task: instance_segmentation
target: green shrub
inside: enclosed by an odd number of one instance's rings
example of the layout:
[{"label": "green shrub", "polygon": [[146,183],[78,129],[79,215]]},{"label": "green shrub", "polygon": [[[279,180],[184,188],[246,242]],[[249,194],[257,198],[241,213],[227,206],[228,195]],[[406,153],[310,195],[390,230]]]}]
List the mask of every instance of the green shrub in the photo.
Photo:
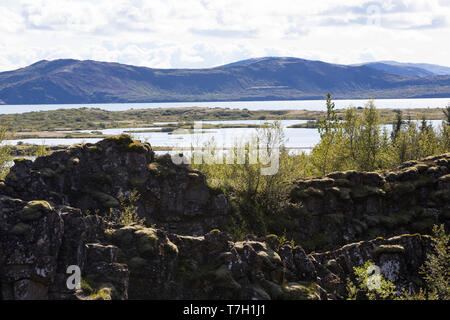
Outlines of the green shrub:
[{"label": "green shrub", "polygon": [[119,195],[119,199],[120,207],[116,209],[110,208],[110,213],[105,217],[107,221],[123,226],[134,224],[145,224],[145,218],[140,218],[138,214],[138,208],[136,205],[140,198],[140,196],[137,190],[133,190],[128,196],[121,194]]},{"label": "green shrub", "polygon": [[364,265],[360,267],[354,267],[354,273],[355,281],[348,279],[347,284],[348,300],[354,300],[364,295],[368,300],[380,300],[395,299],[396,297],[394,284],[388,280],[384,279],[383,274],[374,272],[373,273],[375,265],[372,261],[366,261]]},{"label": "green shrub", "polygon": [[320,142],[315,146],[311,154],[311,161],[317,174],[323,175],[335,171],[352,169],[370,171],[395,167],[406,161],[416,159],[450,151],[450,124],[443,123],[439,130],[435,130],[423,117],[420,126],[411,120],[403,121],[401,113],[397,113],[391,136],[385,130],[381,130],[380,112],[376,109],[373,101],[369,101],[360,115],[355,108],[345,109],[342,121],[337,120],[334,105],[331,101],[331,97],[327,95],[327,113],[319,123]]},{"label": "green shrub", "polygon": [[430,300],[450,300],[450,246],[449,248],[450,235],[446,234],[443,223],[441,226],[435,225],[433,228],[433,235],[432,239],[434,252],[430,254],[427,254],[427,259],[421,268],[420,272],[424,277],[426,284],[425,290],[423,290],[418,294]]}]

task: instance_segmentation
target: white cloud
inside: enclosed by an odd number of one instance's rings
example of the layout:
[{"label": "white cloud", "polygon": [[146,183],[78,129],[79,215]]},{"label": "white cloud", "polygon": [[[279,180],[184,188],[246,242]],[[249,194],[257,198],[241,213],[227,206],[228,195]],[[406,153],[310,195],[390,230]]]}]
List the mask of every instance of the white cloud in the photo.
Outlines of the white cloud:
[{"label": "white cloud", "polygon": [[[153,67],[178,68],[210,67],[243,59],[270,55],[289,56],[340,63],[356,63],[369,60],[395,60],[450,65],[448,38],[449,34],[450,0],[347,0],[344,5],[337,5],[335,0],[326,0],[310,2],[293,0],[129,0],[0,0],[0,71],[22,67],[43,59],[71,58],[110,61]],[[372,9],[380,16],[374,17]],[[377,23],[369,24],[369,18]]]},{"label": "white cloud", "polygon": [[0,5],[0,32],[3,33],[17,33],[24,29],[23,23],[23,17],[20,15],[11,10],[6,7],[1,7]]}]

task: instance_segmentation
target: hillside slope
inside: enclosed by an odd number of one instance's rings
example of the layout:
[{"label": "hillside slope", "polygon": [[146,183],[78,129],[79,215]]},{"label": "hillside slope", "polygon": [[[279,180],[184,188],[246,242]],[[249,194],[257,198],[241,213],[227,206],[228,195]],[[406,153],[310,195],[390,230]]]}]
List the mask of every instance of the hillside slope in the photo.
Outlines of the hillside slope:
[{"label": "hillside slope", "polygon": [[450,76],[446,75],[421,76],[399,75],[366,66],[349,66],[292,58],[262,58],[249,60],[209,69],[156,69],[104,62],[69,60],[42,61],[18,70],[0,73],[0,104],[49,104],[133,102],[245,100],[321,99],[330,91],[335,98],[402,98],[425,97],[450,97]]}]

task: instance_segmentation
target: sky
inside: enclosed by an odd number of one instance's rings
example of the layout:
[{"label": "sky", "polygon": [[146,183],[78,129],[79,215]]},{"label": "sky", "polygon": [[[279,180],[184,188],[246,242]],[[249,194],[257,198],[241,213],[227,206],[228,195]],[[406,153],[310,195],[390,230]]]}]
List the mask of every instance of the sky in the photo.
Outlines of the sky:
[{"label": "sky", "polygon": [[157,68],[201,68],[212,67],[244,59],[268,56],[286,56],[344,64],[350,64],[383,60],[428,63],[450,66],[450,0],[347,0],[343,1],[327,0],[165,0],[0,0],[0,71],[14,70],[44,59],[50,60],[65,58],[114,62]]}]

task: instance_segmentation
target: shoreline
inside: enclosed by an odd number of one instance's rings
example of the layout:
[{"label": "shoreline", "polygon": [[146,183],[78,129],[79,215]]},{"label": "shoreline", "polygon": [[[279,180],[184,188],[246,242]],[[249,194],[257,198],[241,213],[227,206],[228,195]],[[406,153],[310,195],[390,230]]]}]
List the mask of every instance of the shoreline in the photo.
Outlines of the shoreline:
[{"label": "shoreline", "polygon": [[[39,138],[104,138],[105,134],[100,131],[108,129],[131,129],[127,131],[165,132],[169,133],[177,129],[193,129],[194,121],[216,121],[224,123],[211,124],[203,123],[203,129],[246,128],[255,128],[260,127],[264,124],[254,124],[244,123],[248,121],[263,121],[284,120],[315,121],[324,117],[326,111],[290,110],[261,110],[257,111],[219,108],[189,107],[191,108],[167,109],[162,108],[154,109],[133,109],[125,111],[106,111],[98,109],[62,109],[51,111],[43,111],[20,114],[0,114],[0,125],[6,127],[8,132],[14,132],[7,138],[11,140]],[[387,108],[378,110],[382,124],[389,124],[393,122],[396,112],[401,111],[405,119],[419,120],[424,117],[428,120],[444,120],[443,108],[428,108],[406,109]],[[344,109],[336,109],[337,115],[341,119],[344,114]],[[226,121],[243,121],[243,124],[235,123],[231,124]],[[302,125],[298,128],[314,128],[314,126]],[[361,113],[364,108],[356,108],[357,113]]]}]

